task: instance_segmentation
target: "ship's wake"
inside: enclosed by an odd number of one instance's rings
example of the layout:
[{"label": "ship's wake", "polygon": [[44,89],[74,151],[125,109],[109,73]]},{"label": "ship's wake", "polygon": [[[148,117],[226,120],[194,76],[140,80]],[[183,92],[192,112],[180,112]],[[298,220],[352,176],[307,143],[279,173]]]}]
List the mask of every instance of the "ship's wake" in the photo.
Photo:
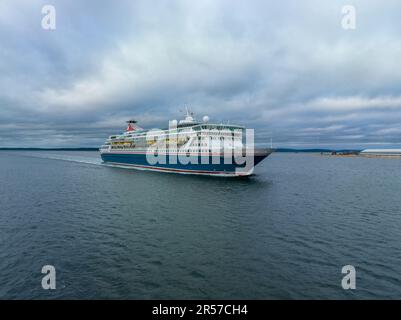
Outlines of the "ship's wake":
[{"label": "ship's wake", "polygon": [[39,151],[41,152],[18,152],[12,154],[14,155],[37,158],[46,159],[64,161],[80,163],[88,164],[93,165],[103,165],[103,163],[101,159],[98,155],[99,154],[88,156],[77,155],[59,154],[55,154],[43,153],[43,151]]}]

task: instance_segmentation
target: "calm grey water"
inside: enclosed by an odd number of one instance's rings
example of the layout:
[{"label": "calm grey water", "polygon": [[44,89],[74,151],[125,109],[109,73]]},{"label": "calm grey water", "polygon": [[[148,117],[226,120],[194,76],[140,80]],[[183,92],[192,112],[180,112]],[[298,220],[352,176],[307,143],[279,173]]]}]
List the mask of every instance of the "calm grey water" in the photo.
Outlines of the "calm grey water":
[{"label": "calm grey water", "polygon": [[[43,152],[0,152],[0,298],[48,298],[173,299],[177,298],[264,299],[320,298],[325,299],[401,298],[401,159],[340,158],[306,154],[274,154],[261,164],[252,178],[239,180],[156,173],[107,167],[102,165],[96,152]],[[41,267],[47,264],[55,265],[57,272],[57,290],[47,292],[41,288]],[[354,265],[357,271],[357,289],[345,291],[341,286],[341,267],[348,264]]]}]

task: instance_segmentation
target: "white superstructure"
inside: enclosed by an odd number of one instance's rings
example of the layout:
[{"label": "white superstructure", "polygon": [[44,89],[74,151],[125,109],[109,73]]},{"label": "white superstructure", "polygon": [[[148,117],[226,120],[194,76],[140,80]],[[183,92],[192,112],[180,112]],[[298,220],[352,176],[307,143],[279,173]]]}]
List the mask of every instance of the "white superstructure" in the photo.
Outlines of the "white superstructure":
[{"label": "white superstructure", "polygon": [[212,124],[205,122],[199,122],[194,119],[192,114],[187,113],[186,117],[178,122],[174,120],[170,122],[170,129],[160,130],[156,129],[144,130],[136,125],[136,121],[132,120],[128,121],[128,126],[125,132],[119,135],[110,136],[101,147],[101,151],[116,150],[128,150],[145,151],[148,147],[157,147],[162,153],[164,145],[169,152],[185,153],[190,152],[206,153],[209,152],[218,151],[223,148],[232,149],[243,149],[243,133],[245,128],[243,126],[224,124]]}]

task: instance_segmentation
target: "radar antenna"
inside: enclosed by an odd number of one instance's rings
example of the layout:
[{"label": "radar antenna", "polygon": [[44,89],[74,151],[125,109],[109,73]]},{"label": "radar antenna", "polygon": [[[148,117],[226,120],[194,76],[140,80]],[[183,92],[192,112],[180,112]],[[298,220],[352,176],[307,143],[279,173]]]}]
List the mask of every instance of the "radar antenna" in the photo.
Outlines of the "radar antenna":
[{"label": "radar antenna", "polygon": [[178,110],[183,113],[184,113],[186,117],[192,116],[191,117],[195,114],[186,106],[188,105],[185,105],[185,106],[185,110]]}]

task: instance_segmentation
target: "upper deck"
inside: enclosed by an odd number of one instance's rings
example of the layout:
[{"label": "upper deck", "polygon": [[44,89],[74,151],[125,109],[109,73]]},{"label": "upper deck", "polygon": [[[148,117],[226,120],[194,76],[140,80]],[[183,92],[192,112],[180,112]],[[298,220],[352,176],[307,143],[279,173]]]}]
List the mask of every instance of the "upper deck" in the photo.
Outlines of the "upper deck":
[{"label": "upper deck", "polygon": [[199,148],[203,149],[214,148],[223,141],[231,143],[232,147],[241,145],[244,127],[239,125],[218,123],[208,123],[208,117],[204,117],[203,122],[196,121],[191,114],[187,113],[186,118],[177,122],[176,120],[170,121],[168,129],[152,129],[146,130],[136,125],[137,121],[131,120],[127,121],[128,125],[126,131],[118,135],[113,135],[108,138],[102,149],[108,148],[117,149],[145,149],[153,145],[163,144],[171,145],[171,144],[190,149]]}]

